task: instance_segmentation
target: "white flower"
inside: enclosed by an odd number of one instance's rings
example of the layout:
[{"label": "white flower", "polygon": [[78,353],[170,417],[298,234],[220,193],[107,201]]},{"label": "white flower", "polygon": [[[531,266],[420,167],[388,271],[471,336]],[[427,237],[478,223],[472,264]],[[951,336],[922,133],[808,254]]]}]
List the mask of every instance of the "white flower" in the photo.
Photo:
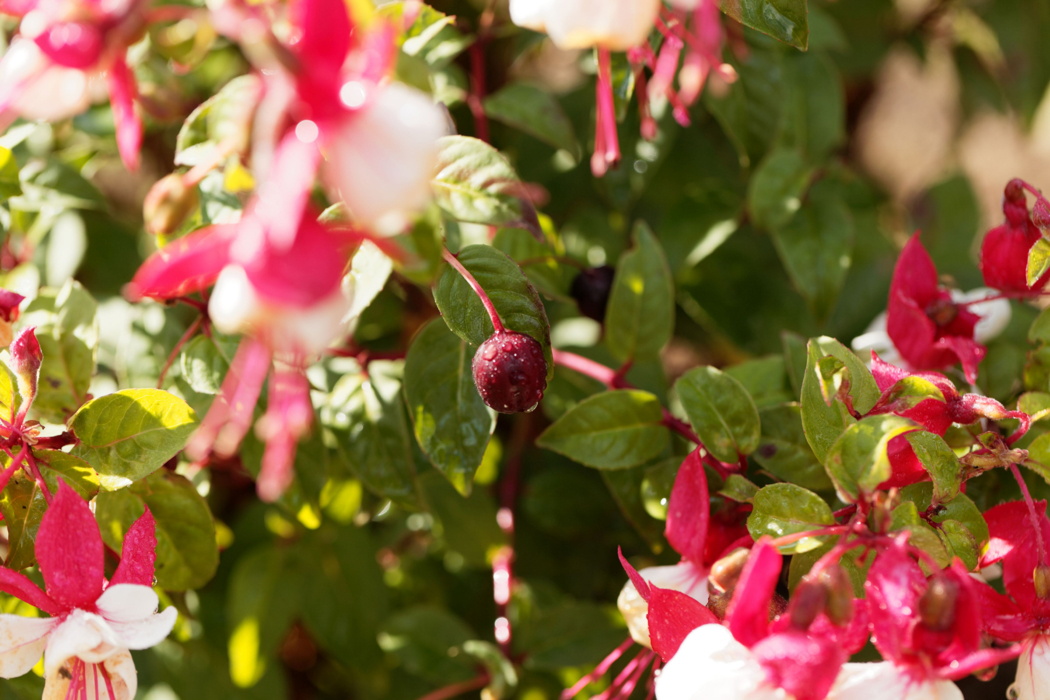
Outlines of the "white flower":
[{"label": "white flower", "polygon": [[1022,652],[1019,658],[1015,683],[1011,687],[1009,691],[1009,697],[1019,700],[1050,700],[1050,637],[1040,634],[1026,639],[1023,643]]},{"label": "white flower", "polygon": [[750,650],[735,640],[729,630],[719,624],[708,624],[697,628],[688,635],[677,652],[661,671],[656,681],[656,700],[787,700],[787,694],[767,681],[765,672]]},{"label": "white flower", "polygon": [[844,665],[826,700],[963,700],[963,695],[956,685],[948,680],[914,678],[891,662],[884,661],[873,663],[848,663]]},{"label": "white flower", "polygon": [[557,4],[558,0],[510,0],[510,14],[513,24],[540,32],[546,32],[545,19],[547,15]]},{"label": "white flower", "polygon": [[10,100],[7,108],[28,120],[59,121],[79,114],[90,106],[96,93],[103,85],[97,73],[64,67],[53,63],[32,40],[19,37],[15,39],[0,61],[0,103]]},{"label": "white flower", "polygon": [[515,23],[528,28],[546,31],[554,43],[561,49],[584,49],[597,47],[615,51],[624,51],[645,42],[655,22],[662,4],[659,0],[511,0],[511,16]]},{"label": "white flower", "polygon": [[[638,572],[646,581],[660,588],[680,591],[706,605],[708,599],[707,574],[688,561],[682,561],[679,565],[651,567],[643,569]],[[648,604],[638,592],[633,583],[628,580],[618,597],[617,606],[627,625],[630,634],[634,641],[646,647],[651,648],[647,616]]]}]

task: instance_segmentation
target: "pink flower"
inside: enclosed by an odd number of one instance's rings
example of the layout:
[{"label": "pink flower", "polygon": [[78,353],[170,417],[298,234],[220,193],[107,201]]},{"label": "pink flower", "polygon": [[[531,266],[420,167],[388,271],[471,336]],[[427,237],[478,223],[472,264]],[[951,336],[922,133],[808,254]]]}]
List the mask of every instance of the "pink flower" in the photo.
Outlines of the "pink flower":
[{"label": "pink flower", "polygon": [[127,48],[137,40],[145,24],[142,1],[137,0],[109,3],[97,3],[80,0],[27,0],[3,4],[5,12],[23,15],[19,32],[0,61],[0,129],[18,117],[32,120],[59,121],[79,114],[108,92],[116,125],[118,149],[127,168],[137,170],[143,123],[134,106],[137,90],[134,77],[126,61]]},{"label": "pink flower", "polygon": [[174,626],[178,613],[172,606],[157,614],[158,596],[152,589],[156,542],[153,519],[148,508],[126,533],[121,562],[108,584],[104,577],[104,551],[98,527],[87,504],[63,482],[41,521],[35,545],[38,564],[46,585],[44,592],[23,575],[5,568],[0,569],[0,589],[51,615],[48,619],[0,614],[0,677],[11,678],[27,673],[44,655],[45,698],[80,697],[113,700],[132,700],[137,690],[137,676],[129,650],[150,648],[164,639]]},{"label": "pink flower", "polygon": [[967,380],[973,383],[976,379],[978,365],[987,351],[974,340],[974,328],[980,317],[972,312],[964,305],[955,303],[950,293],[939,286],[937,270],[916,233],[904,248],[895,266],[889,297],[887,324],[888,335],[906,362],[916,370],[938,370],[961,361]]},{"label": "pink flower", "polygon": [[1005,223],[989,231],[985,236],[981,247],[980,265],[986,285],[1004,292],[1024,294],[1036,293],[1043,289],[1050,280],[1050,271],[1030,287],[1027,280],[1027,270],[1029,251],[1042,236],[1029,213],[1024,190],[1029,189],[1042,198],[1036,190],[1019,178],[1009,181],[1004,191],[1003,209],[1006,219]]}]

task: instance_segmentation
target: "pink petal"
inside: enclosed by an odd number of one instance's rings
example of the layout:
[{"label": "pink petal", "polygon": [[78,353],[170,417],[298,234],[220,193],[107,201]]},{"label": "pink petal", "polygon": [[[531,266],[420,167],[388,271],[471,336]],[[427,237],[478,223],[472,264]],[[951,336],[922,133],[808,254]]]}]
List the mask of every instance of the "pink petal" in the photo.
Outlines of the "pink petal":
[{"label": "pink petal", "polygon": [[892,437],[887,446],[887,454],[891,467],[891,477],[879,485],[879,489],[899,488],[930,479],[929,473],[918,458],[907,439],[907,433]]},{"label": "pink petal", "polygon": [[134,76],[128,66],[124,55],[120,55],[114,61],[109,70],[108,77],[111,106],[115,124],[118,149],[125,165],[129,171],[136,171],[139,164],[139,153],[141,145],[143,130],[141,118],[135,110],[134,100],[137,94],[137,89]]},{"label": "pink petal", "polygon": [[26,576],[5,567],[0,567],[0,591],[10,594],[31,605],[51,615],[59,615],[65,610],[64,606],[60,605],[53,600]]},{"label": "pink petal", "polygon": [[220,225],[205,228],[172,242],[146,260],[136,273],[126,292],[129,299],[135,301],[148,297],[161,300],[174,298],[206,288],[213,284],[220,271],[229,263],[231,243],[237,230],[237,225]]},{"label": "pink petal", "polygon": [[346,4],[343,0],[295,0],[290,7],[292,20],[299,34],[292,46],[301,63],[300,69],[314,79],[325,79],[334,80],[338,75],[348,53],[353,28]]},{"label": "pink petal", "polygon": [[1021,645],[1014,645],[1006,648],[996,649],[982,649],[954,662],[954,664],[937,669],[937,675],[941,678],[952,680],[958,680],[980,670],[988,669],[1013,660],[1019,656],[1022,650]]},{"label": "pink petal", "polygon": [[891,286],[890,297],[892,298],[898,294],[915,301],[918,305],[924,307],[937,300],[939,293],[938,275],[934,262],[920,241],[920,235],[917,231],[910,239],[902,251],[895,266]]},{"label": "pink petal", "polygon": [[873,611],[871,621],[874,644],[887,660],[899,660],[909,649],[910,632],[914,624],[918,609],[918,601],[926,589],[926,581],[918,564],[908,556],[900,546],[891,546],[879,553],[869,572],[865,587],[869,607]]},{"label": "pink petal", "polygon": [[261,499],[268,502],[276,501],[290,485],[294,477],[294,461],[298,440],[307,433],[313,418],[313,410],[309,392],[309,384],[304,374],[296,371],[279,371],[271,381],[268,408],[261,425],[262,436],[267,443],[257,483],[257,489]]},{"label": "pink petal", "polygon": [[0,318],[8,322],[12,322],[18,319],[19,313],[19,307],[25,297],[12,291],[4,289],[0,289]]},{"label": "pink petal", "polygon": [[103,33],[95,23],[80,21],[56,22],[33,39],[37,45],[50,60],[57,64],[65,67],[86,70],[94,66],[98,61],[104,47]]},{"label": "pink petal", "polygon": [[973,339],[971,330],[971,338],[958,335],[951,335],[940,338],[934,346],[939,348],[944,347],[957,357],[963,368],[967,381],[972,384],[976,382],[979,365],[988,350]]},{"label": "pink petal", "polygon": [[696,448],[683,462],[678,471],[670,496],[667,514],[665,534],[672,547],[686,559],[698,565],[703,565],[710,510],[710,500],[705,470],[701,460],[700,452],[701,448]]},{"label": "pink petal", "polygon": [[693,598],[678,591],[662,589],[652,585],[647,615],[649,632],[652,648],[666,663],[674,656],[685,639],[694,629],[706,624],[719,624],[718,618],[705,606]]},{"label": "pink petal", "polygon": [[[1033,572],[1038,562],[1038,555],[1035,534],[1029,519],[1027,508],[1024,502],[1009,502],[993,507],[984,514],[989,527],[990,539],[981,559],[982,567],[1001,560],[1003,569],[1003,584],[1007,592],[1022,608],[1029,609],[1046,604],[1036,596],[1033,577]],[[1044,546],[1050,546],[1050,521],[1045,514],[1046,501],[1035,501],[1037,512],[1044,514],[1039,518],[1042,529]]]},{"label": "pink petal", "polygon": [[772,600],[781,570],[783,559],[776,547],[770,544],[769,538],[762,538],[756,544],[750,554],[734,592],[726,616],[730,630],[739,642],[750,648],[769,634],[769,606]]},{"label": "pink petal", "polygon": [[87,504],[75,491],[59,478],[59,488],[42,518],[35,544],[36,555],[49,597],[66,609],[75,608],[90,609],[102,593],[104,582],[104,560],[103,545],[97,524]]},{"label": "pink petal", "polygon": [[268,244],[280,253],[285,253],[296,241],[304,217],[311,217],[316,220],[317,212],[307,212],[307,205],[321,159],[317,141],[311,142],[301,141],[293,130],[282,139],[275,151],[269,177],[261,184],[247,216],[256,217],[262,222]]},{"label": "pink petal", "polygon": [[143,586],[153,586],[156,556],[155,551],[156,545],[155,522],[150,510],[146,507],[144,513],[130,527],[124,537],[121,554],[121,560],[110,582],[110,586],[121,584],[137,584]]},{"label": "pink petal", "polygon": [[752,651],[765,671],[769,682],[785,690],[797,700],[823,700],[831,689],[843,664],[848,658],[845,650],[832,638],[811,636],[797,630],[793,630],[764,638],[752,647]]}]

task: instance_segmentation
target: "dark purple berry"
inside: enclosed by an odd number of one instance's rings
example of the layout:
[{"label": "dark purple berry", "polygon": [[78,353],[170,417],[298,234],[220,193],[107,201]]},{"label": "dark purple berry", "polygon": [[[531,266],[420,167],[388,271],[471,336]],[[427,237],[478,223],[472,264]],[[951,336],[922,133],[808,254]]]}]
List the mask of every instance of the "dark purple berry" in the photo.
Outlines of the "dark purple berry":
[{"label": "dark purple berry", "polygon": [[610,266],[604,265],[581,271],[572,282],[570,291],[571,295],[577,302],[580,312],[585,316],[600,322],[604,321],[606,310],[614,279],[615,269]]},{"label": "dark purple berry", "polygon": [[529,335],[511,331],[502,331],[494,334],[480,347],[473,358],[472,367],[475,384],[485,403],[493,409],[501,413],[517,413],[532,411],[542,398],[546,385],[547,365],[541,345]]}]

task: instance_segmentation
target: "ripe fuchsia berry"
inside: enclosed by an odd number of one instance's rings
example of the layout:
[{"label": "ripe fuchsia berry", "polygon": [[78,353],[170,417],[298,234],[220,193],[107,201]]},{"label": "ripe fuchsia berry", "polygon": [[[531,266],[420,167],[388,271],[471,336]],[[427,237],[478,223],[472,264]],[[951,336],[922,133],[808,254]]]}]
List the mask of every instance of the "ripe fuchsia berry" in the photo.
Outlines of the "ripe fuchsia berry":
[{"label": "ripe fuchsia berry", "polygon": [[528,412],[534,410],[543,396],[546,385],[547,365],[541,345],[530,336],[500,328],[480,346],[473,359],[472,368],[475,384],[486,405],[501,413],[511,413]]},{"label": "ripe fuchsia berry", "polygon": [[581,314],[599,322],[603,322],[612,288],[615,272],[614,268],[607,265],[583,270],[576,276],[571,285],[570,294],[576,301]]}]

